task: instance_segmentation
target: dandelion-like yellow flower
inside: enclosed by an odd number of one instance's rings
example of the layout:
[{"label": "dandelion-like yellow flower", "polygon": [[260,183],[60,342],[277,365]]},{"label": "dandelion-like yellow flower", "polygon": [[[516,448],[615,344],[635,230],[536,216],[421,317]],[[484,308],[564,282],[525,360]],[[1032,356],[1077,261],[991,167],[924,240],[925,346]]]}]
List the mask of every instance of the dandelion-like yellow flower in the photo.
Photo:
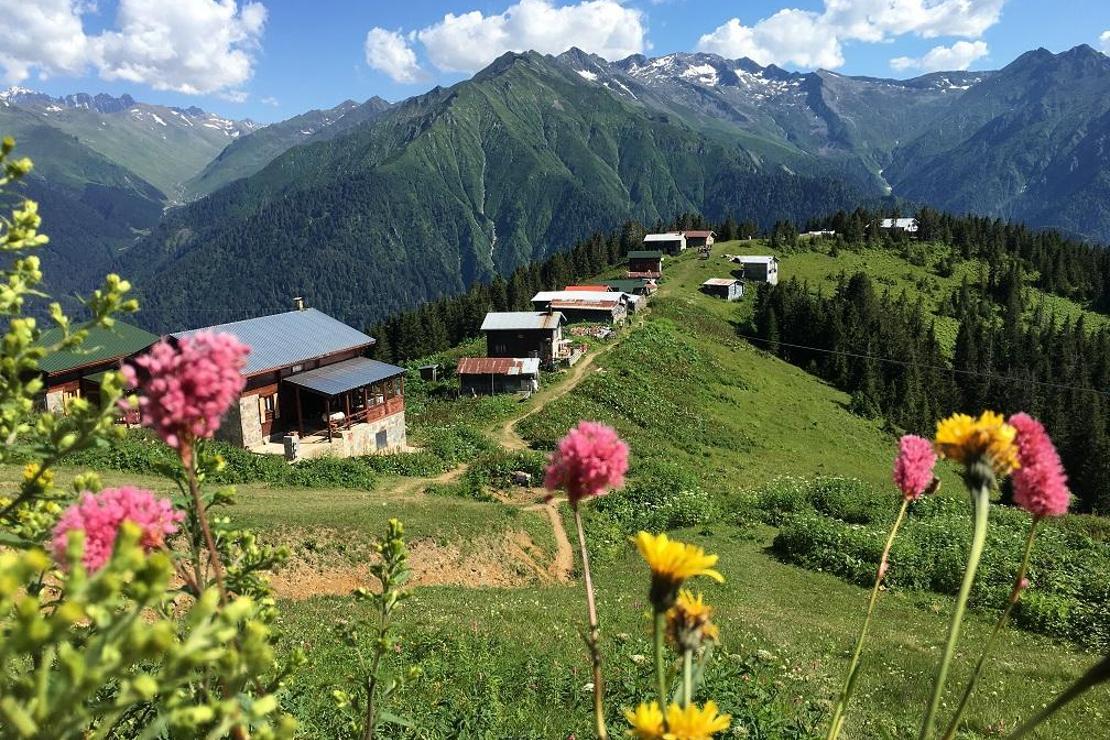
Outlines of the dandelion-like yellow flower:
[{"label": "dandelion-like yellow flower", "polygon": [[986,458],[997,475],[1004,476],[1019,467],[1016,429],[1007,423],[1002,415],[991,411],[984,411],[977,419],[965,414],[955,414],[937,424],[935,442],[940,456],[968,465],[980,458]]},{"label": "dandelion-like yellow flower", "polygon": [[718,628],[710,621],[713,609],[709,604],[705,603],[701,594],[694,596],[689,590],[681,590],[674,605],[667,612],[667,634],[671,641],[682,650],[697,650],[707,641],[717,641],[719,634]]},{"label": "dandelion-like yellow flower", "polygon": [[707,701],[702,709],[692,703],[684,708],[676,704],[669,705],[666,712],[666,730],[663,736],[664,740],[710,740],[714,734],[728,730],[732,716],[725,714],[719,714],[717,706],[714,701]]},{"label": "dandelion-like yellow flower", "polygon": [[654,701],[650,703],[642,703],[634,710],[624,710],[624,715],[631,727],[625,732],[628,736],[637,738],[641,740],[662,740],[664,734],[663,713],[658,703]]},{"label": "dandelion-like yellow flower", "polygon": [[656,611],[665,611],[675,603],[678,589],[685,580],[697,576],[707,576],[719,582],[724,582],[723,576],[712,567],[718,562],[718,555],[707,555],[701,547],[670,540],[666,534],[653,535],[641,530],[634,539],[638,549],[652,571],[651,600]]}]

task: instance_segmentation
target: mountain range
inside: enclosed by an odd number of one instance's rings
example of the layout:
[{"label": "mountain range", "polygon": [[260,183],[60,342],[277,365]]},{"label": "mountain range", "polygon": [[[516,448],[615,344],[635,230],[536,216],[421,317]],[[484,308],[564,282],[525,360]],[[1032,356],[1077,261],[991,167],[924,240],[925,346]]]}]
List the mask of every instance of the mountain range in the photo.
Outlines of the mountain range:
[{"label": "mountain range", "polygon": [[145,292],[143,322],[154,329],[176,329],[283,309],[294,294],[359,326],[538,259],[593,231],[633,218],[649,225],[694,210],[716,221],[729,214],[768,226],[779,218],[802,220],[877,197],[1002,217],[1092,240],[1110,240],[1110,58],[1084,45],[1062,53],[1032,50],[996,72],[937,72],[907,80],[852,77],[821,70],[804,74],[703,53],[609,61],[574,49],[555,57],[530,52],[506,54],[469,80],[391,104],[378,98],[312,111],[270,126],[102,95],[55,98],[19,89],[0,95],[0,130],[15,135],[38,169],[28,188],[43,204],[60,273],[52,289],[80,289],[109,265],[135,277]]}]

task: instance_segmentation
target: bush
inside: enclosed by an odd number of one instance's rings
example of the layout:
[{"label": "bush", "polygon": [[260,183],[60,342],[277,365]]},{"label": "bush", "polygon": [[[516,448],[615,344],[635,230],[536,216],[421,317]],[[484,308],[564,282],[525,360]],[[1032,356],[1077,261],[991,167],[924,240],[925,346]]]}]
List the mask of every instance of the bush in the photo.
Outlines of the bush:
[{"label": "bush", "polygon": [[710,495],[700,488],[696,476],[680,466],[664,462],[642,466],[637,478],[622,490],[613,492],[599,499],[594,507],[597,515],[611,519],[625,535],[629,535],[642,530],[656,532],[708,523],[716,519],[719,513]]},{"label": "bush", "polygon": [[[860,586],[872,585],[897,498],[887,497],[887,515],[881,515],[873,496],[861,487],[859,502],[850,502],[851,486],[790,482],[777,482],[759,494],[760,505],[781,507],[765,513],[782,524],[771,548],[782,560],[811,569],[833,573]],[[1041,525],[1028,573],[1032,585],[1014,612],[1014,623],[1026,629],[1103,650],[1110,646],[1110,585],[1105,574],[1110,571],[1110,547],[1083,534],[1080,527],[1071,527],[1064,523]],[[962,580],[972,528],[969,503],[958,497],[935,496],[916,503],[891,550],[887,587],[955,595]],[[1001,610],[1008,598],[1029,526],[1029,515],[1019,510],[996,506],[992,510],[987,542],[969,603],[977,609]]]}]

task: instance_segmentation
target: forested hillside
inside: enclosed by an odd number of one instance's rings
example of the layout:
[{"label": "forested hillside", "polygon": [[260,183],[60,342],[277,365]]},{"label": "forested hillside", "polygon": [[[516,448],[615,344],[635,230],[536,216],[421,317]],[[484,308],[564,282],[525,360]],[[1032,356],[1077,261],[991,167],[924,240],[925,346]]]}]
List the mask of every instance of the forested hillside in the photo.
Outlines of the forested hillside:
[{"label": "forested hillside", "polygon": [[547,256],[565,244],[630,216],[648,224],[692,209],[720,219],[729,212],[751,213],[766,225],[780,218],[803,219],[855,203],[861,195],[853,187],[829,178],[804,178],[753,155],[737,143],[708,138],[682,123],[626,103],[547,58],[531,53],[507,55],[471,80],[411,99],[345,136],[292,149],[258,173],[168,215],[153,235],[127,252],[124,268],[146,290],[142,320],[151,328],[168,329],[201,325],[284,309],[294,294],[350,323],[364,326],[430,299],[460,292],[472,284]]}]

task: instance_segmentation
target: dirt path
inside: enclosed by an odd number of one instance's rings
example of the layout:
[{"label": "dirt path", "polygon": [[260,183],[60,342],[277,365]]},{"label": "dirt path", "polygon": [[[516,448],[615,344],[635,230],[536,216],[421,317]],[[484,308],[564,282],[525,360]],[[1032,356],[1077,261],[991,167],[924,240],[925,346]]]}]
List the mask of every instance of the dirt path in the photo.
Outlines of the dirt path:
[{"label": "dirt path", "polygon": [[556,547],[555,556],[549,568],[549,575],[558,582],[571,582],[574,566],[574,553],[560,514],[557,500],[549,503],[534,505],[525,509],[534,511],[542,510],[546,513],[553,529]]}]

